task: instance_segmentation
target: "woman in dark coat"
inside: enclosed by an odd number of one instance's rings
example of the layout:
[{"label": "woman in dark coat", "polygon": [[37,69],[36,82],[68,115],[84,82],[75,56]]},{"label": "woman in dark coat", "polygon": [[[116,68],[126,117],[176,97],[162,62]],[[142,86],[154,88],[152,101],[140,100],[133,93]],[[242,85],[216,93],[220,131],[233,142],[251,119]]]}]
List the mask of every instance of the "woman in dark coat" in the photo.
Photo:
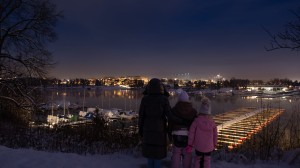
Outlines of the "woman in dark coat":
[{"label": "woman in dark coat", "polygon": [[168,94],[165,89],[163,85],[159,79],[154,78],[149,81],[147,88],[144,93],[145,94],[141,101],[139,112],[139,133],[142,138],[142,155],[148,159],[148,168],[159,168],[161,163],[161,159],[165,158],[167,155],[167,121],[168,117],[172,117],[171,114],[171,109],[168,98]]}]

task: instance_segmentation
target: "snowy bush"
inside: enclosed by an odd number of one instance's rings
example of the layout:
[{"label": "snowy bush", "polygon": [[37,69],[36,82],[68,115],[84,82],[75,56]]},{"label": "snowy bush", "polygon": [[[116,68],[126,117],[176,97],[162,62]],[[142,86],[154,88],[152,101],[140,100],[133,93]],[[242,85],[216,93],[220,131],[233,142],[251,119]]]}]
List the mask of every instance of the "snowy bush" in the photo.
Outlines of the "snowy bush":
[{"label": "snowy bush", "polygon": [[22,125],[17,125],[0,123],[0,129],[1,127],[0,136],[1,134],[0,144],[10,147],[15,148],[32,148],[37,150],[54,151],[58,151],[70,153],[87,154],[104,154],[123,151],[127,151],[134,147],[138,142],[139,138],[136,132],[135,127],[119,129],[118,127],[112,126],[108,126],[102,121],[96,121],[92,123],[84,125],[76,126],[70,126],[56,127],[52,129],[48,127],[37,126],[33,127],[29,127]]}]

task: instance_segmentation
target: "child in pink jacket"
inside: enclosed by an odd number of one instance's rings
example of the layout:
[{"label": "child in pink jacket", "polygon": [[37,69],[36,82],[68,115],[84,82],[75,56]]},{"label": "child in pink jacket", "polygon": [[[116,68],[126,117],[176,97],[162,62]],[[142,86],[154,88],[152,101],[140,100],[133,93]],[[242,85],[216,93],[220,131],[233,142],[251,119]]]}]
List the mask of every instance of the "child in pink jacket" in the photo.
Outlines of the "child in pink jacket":
[{"label": "child in pink jacket", "polygon": [[217,128],[215,123],[210,115],[211,113],[211,106],[210,102],[208,98],[203,98],[201,102],[201,105],[198,116],[193,122],[189,130],[188,141],[188,147],[186,148],[187,152],[192,152],[194,146],[196,155],[194,161],[194,168],[209,168],[210,166],[211,152],[216,148],[217,142]]}]

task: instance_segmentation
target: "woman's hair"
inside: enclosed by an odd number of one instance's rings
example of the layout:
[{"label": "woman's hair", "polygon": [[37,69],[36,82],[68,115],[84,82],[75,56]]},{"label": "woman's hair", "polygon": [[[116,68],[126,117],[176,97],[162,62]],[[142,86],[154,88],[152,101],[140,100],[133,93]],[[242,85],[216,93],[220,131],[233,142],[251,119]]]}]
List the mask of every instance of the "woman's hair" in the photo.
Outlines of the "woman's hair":
[{"label": "woman's hair", "polygon": [[162,84],[161,80],[160,80],[156,78],[152,78],[149,82],[144,92],[143,93],[144,95],[151,94],[162,94],[166,96],[169,96],[169,94],[166,89],[164,85]]}]

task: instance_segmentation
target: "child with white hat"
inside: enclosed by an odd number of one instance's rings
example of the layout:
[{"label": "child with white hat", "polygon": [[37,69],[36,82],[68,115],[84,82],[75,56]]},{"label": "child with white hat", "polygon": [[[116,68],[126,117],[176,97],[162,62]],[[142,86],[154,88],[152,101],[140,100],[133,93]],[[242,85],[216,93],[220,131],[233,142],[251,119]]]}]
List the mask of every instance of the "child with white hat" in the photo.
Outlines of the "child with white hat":
[{"label": "child with white hat", "polygon": [[193,148],[195,148],[195,153],[196,153],[194,165],[195,168],[209,168],[210,166],[211,152],[216,148],[217,142],[217,128],[215,123],[210,115],[211,113],[211,103],[209,99],[205,97],[204,97],[201,102],[201,106],[197,117],[193,122],[189,130],[188,141],[188,146],[185,150],[189,153],[191,153]]}]

